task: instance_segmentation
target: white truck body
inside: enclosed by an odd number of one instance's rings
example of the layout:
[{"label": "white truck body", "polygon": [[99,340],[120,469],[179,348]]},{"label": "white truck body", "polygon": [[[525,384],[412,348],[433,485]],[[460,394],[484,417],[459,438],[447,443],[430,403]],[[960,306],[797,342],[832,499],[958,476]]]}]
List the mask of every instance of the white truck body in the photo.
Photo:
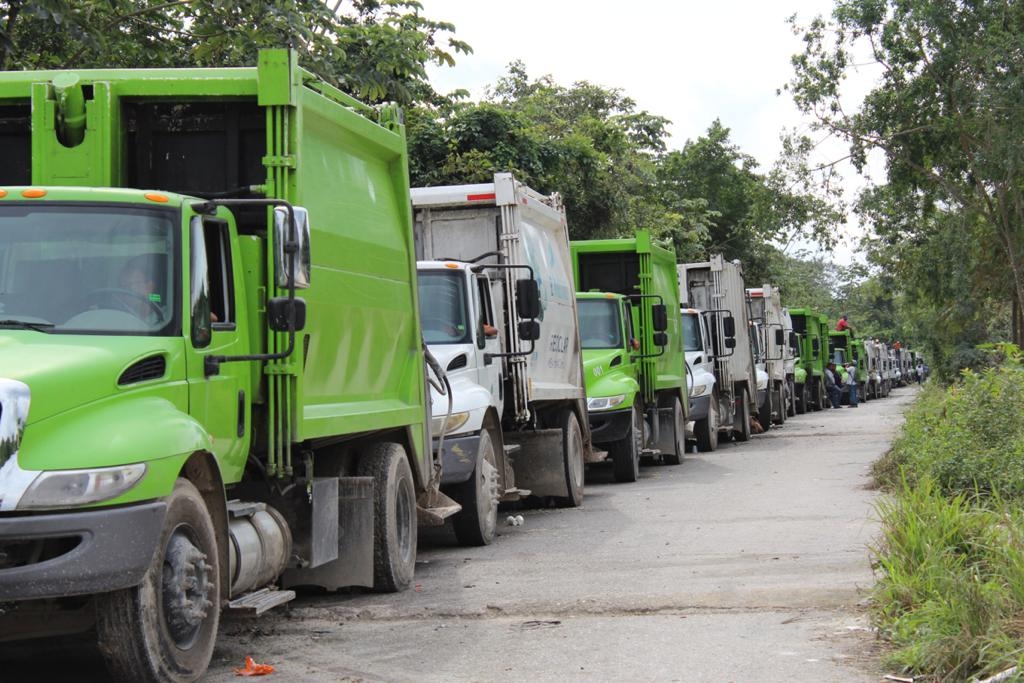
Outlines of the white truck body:
[{"label": "white truck body", "polygon": [[[757,411],[757,377],[749,334],[750,328],[745,286],[740,264],[726,261],[719,253],[704,262],[677,265],[679,280],[681,307],[700,310],[707,323],[714,357],[714,373],[716,380],[718,430],[733,432],[738,440],[747,440],[750,435],[750,414]],[[730,326],[734,334],[727,335]]]},{"label": "white truck body", "polygon": [[783,424],[787,416],[795,415],[793,376],[795,361],[795,354],[790,342],[792,322],[787,310],[782,306],[780,290],[775,285],[765,284],[761,287],[747,289],[748,306],[752,322],[758,331],[764,362],[764,368],[768,377],[768,407],[762,406],[762,423],[770,412],[772,424]]},{"label": "white truck body", "polygon": [[[501,484],[505,491],[530,490],[535,496],[551,496],[577,506],[582,499],[583,461],[593,459],[587,419],[578,323],[565,212],[558,195],[544,196],[519,183],[510,173],[498,173],[490,183],[412,189],[417,256],[421,269],[451,269],[478,278],[475,295],[481,307],[491,306],[498,350],[469,354],[454,376],[466,380],[455,389],[457,403],[463,407],[472,395],[477,407],[468,411],[476,416],[485,402],[494,412],[502,445],[519,447],[509,466],[499,469],[505,477]],[[541,335],[535,340],[524,339],[517,310],[517,281],[533,277],[539,290],[540,309],[536,319]],[[473,419],[451,434],[453,439],[483,428]],[[447,411],[447,399],[435,396],[435,419]],[[487,276],[487,285],[478,284],[481,276]],[[482,343],[469,339],[470,347]],[[421,310],[431,302],[421,302]]]}]

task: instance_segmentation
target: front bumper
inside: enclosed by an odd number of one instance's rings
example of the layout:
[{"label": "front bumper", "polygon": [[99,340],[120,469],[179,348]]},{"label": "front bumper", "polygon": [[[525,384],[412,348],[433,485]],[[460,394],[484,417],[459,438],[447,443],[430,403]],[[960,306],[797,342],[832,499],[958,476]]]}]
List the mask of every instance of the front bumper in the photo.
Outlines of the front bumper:
[{"label": "front bumper", "polygon": [[[443,486],[459,484],[469,480],[472,476],[475,468],[480,441],[480,434],[475,435],[452,437],[444,437],[444,451],[441,458],[442,462],[441,485]],[[438,439],[434,439],[434,447],[436,451]]]},{"label": "front bumper", "polygon": [[632,421],[632,408],[595,412],[589,412],[588,417],[591,433],[593,443],[609,443],[623,439],[628,435]]},{"label": "front bumper", "polygon": [[0,517],[0,602],[63,597],[107,592],[135,586],[140,582],[151,563],[159,541],[167,506],[161,500],[156,502],[111,509],[96,509],[66,513]]},{"label": "front bumper", "polygon": [[708,414],[711,395],[704,395],[697,397],[690,397],[689,402],[690,411],[687,420],[695,421],[706,418]]}]

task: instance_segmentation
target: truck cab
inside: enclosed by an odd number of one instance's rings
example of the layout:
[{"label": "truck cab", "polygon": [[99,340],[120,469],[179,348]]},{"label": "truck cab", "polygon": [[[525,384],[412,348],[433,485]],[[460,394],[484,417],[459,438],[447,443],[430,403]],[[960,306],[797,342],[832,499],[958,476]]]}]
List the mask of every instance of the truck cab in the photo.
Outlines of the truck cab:
[{"label": "truck cab", "polygon": [[690,376],[690,419],[687,437],[695,439],[699,450],[703,452],[709,452],[717,449],[718,439],[718,395],[714,370],[714,354],[705,317],[699,309],[684,307],[680,311],[687,368]]},{"label": "truck cab", "polygon": [[468,263],[449,261],[419,261],[416,266],[423,339],[433,357],[446,374],[448,385],[444,392],[431,385],[432,426],[435,448],[442,448],[441,489],[463,507],[451,518],[456,536],[462,545],[485,545],[492,541],[495,534],[498,502],[505,497],[508,476],[504,444],[500,427],[503,404],[501,364],[494,361],[501,355],[502,348],[492,295],[493,283],[485,269]]}]

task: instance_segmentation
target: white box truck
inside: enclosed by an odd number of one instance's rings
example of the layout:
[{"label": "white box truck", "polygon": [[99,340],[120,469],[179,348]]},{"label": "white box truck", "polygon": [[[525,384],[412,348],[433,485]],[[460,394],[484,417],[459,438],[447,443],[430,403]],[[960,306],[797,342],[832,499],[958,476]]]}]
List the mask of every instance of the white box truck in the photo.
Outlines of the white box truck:
[{"label": "white box truck", "polygon": [[769,423],[780,425],[784,423],[787,416],[795,415],[794,362],[795,356],[789,335],[793,332],[791,320],[786,309],[782,305],[779,287],[765,283],[762,287],[747,289],[748,306],[752,324],[759,334],[758,344],[762,352],[765,372],[768,376],[767,400],[761,405],[760,420],[763,426],[767,427]]},{"label": "white box truck", "polygon": [[[707,414],[703,423],[694,409],[695,435],[702,450],[709,450],[709,439],[717,440],[717,432],[731,433],[737,441],[748,441],[751,434],[751,414],[758,412],[757,393],[757,377],[749,334],[750,326],[742,269],[738,262],[728,262],[718,253],[705,262],[682,264],[677,265],[680,289],[681,313],[688,315],[699,314],[704,320],[711,348],[698,353],[705,367],[690,366],[695,376],[690,398],[692,406],[702,403],[694,393],[699,391],[698,369],[712,373],[715,381],[709,392],[704,388],[704,395],[709,395]],[[684,330],[694,324],[684,321]]]},{"label": "white box truck", "polygon": [[464,507],[453,520],[460,543],[483,544],[493,539],[497,502],[529,495],[552,498],[562,506],[578,506],[583,498],[584,463],[593,460],[587,416],[577,313],[565,213],[558,194],[542,195],[521,184],[510,173],[498,173],[490,183],[412,189],[422,326],[427,347],[447,374],[450,386],[447,397],[432,388],[434,434],[442,434],[442,488]]}]

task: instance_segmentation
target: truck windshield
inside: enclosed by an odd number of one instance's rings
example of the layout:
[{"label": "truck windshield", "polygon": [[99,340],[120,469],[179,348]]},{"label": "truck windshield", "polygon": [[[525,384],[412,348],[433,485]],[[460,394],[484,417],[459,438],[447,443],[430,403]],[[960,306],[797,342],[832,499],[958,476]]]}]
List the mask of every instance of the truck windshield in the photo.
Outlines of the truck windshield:
[{"label": "truck windshield", "polygon": [[585,349],[613,349],[622,347],[622,326],[619,314],[619,299],[582,299],[577,302],[580,325],[581,346]]},{"label": "truck windshield", "polygon": [[176,211],[127,205],[10,204],[0,205],[0,329],[32,329],[49,333],[177,336],[178,332],[177,271],[174,266],[177,249]]},{"label": "truck windshield", "polygon": [[424,341],[429,344],[451,344],[468,343],[471,339],[471,331],[468,319],[465,281],[461,269],[451,271],[419,271],[418,277],[419,302]]},{"label": "truck windshield", "polygon": [[699,323],[697,314],[682,314],[682,319],[683,341],[685,351],[702,351],[702,346]]}]

